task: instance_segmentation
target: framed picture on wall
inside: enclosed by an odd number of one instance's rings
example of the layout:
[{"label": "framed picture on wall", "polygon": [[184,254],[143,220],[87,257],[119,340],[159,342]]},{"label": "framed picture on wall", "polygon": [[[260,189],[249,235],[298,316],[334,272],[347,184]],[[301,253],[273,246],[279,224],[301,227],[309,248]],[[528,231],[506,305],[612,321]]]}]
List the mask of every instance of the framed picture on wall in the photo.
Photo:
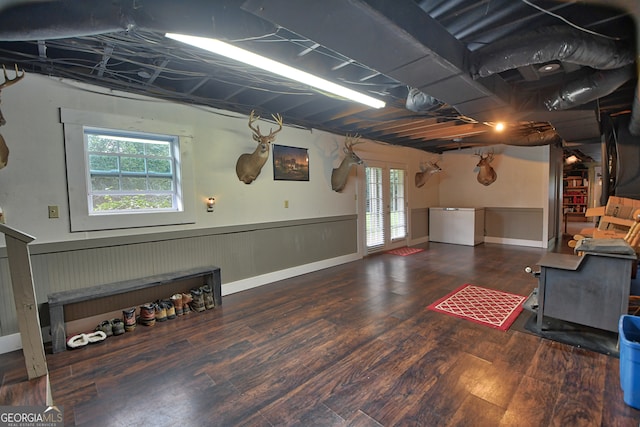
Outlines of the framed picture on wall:
[{"label": "framed picture on wall", "polygon": [[274,180],[305,181],[309,181],[309,163],[308,150],[303,148],[278,145],[273,144],[273,162]]}]

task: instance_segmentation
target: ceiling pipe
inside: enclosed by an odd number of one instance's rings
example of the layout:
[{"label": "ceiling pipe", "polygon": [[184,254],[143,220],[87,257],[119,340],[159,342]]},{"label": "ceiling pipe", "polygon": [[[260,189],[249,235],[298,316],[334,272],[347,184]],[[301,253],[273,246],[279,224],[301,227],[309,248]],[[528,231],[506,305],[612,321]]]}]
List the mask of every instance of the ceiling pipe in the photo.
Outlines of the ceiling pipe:
[{"label": "ceiling pipe", "polygon": [[474,78],[485,77],[508,70],[530,65],[544,63],[555,60],[587,66],[601,70],[615,69],[634,63],[634,56],[631,48],[624,43],[591,35],[566,26],[554,26],[539,29],[519,35],[502,39],[473,54],[471,72]]},{"label": "ceiling pipe", "polygon": [[602,71],[598,71],[578,80],[573,81],[566,84],[549,97],[542,102],[549,111],[560,110],[564,110],[593,101],[599,98],[609,95],[629,80],[634,76],[633,66],[629,65],[628,66],[613,70]]},{"label": "ceiling pipe", "polygon": [[533,133],[517,138],[505,141],[504,140],[504,144],[508,145],[517,146],[540,146],[554,144],[559,143],[563,140],[558,134],[555,129],[549,129],[547,130]]},{"label": "ceiling pipe", "polygon": [[416,88],[411,88],[407,96],[406,103],[406,108],[411,111],[418,113],[425,113],[430,112],[436,110],[441,107],[445,104],[437,99],[423,92]]},{"label": "ceiling pipe", "polygon": [[582,0],[587,3],[602,5],[608,7],[614,7],[628,12],[635,22],[636,26],[635,37],[636,35],[636,52],[635,52],[638,82],[636,87],[628,129],[631,134],[635,136],[640,136],[640,2],[636,0]]}]

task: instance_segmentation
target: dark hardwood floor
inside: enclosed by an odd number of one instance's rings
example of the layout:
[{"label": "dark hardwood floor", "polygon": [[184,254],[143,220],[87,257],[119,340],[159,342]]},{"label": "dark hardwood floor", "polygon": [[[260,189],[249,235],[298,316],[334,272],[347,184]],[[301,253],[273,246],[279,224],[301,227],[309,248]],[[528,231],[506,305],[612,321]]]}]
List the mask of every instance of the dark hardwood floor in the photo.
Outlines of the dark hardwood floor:
[{"label": "dark hardwood floor", "polygon": [[[535,265],[545,250],[492,244],[473,247],[432,243],[424,245],[425,251],[406,257],[383,254],[224,297],[222,307],[181,317],[148,327],[138,326],[135,331],[77,350],[47,355],[54,401],[64,408],[66,425],[117,426],[550,426],[639,426],[640,412],[624,404],[619,382],[619,359],[547,340],[513,327],[506,333],[425,309],[427,305],[466,282],[527,296],[537,285],[536,279],[523,271],[526,265]],[[0,356],[3,383],[20,379],[19,351]]]}]

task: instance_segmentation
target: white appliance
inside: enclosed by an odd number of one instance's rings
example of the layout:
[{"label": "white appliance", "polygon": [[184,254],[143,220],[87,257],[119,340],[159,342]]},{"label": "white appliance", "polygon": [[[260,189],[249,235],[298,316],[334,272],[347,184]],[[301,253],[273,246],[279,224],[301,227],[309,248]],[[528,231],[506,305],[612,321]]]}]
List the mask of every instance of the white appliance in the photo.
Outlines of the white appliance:
[{"label": "white appliance", "polygon": [[474,246],[484,242],[484,208],[434,207],[436,208],[429,208],[429,241]]}]

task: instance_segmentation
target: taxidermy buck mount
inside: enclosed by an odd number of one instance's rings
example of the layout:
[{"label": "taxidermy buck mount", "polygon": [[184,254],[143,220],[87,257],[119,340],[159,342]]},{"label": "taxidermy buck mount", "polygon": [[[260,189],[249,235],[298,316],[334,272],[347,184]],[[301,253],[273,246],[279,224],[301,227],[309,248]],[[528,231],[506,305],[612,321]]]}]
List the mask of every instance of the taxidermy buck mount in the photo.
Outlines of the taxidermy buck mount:
[{"label": "taxidermy buck mount", "polygon": [[421,162],[419,168],[420,166],[420,172],[416,172],[415,177],[415,184],[417,188],[423,187],[432,174],[441,172],[442,169],[438,166],[437,162],[429,161],[425,163]]},{"label": "taxidermy buck mount", "polygon": [[280,114],[272,115],[273,119],[279,126],[277,130],[270,129],[269,135],[262,135],[259,126],[253,126],[254,122],[260,119],[260,116],[254,116],[254,112],[252,109],[249,119],[248,126],[253,132],[253,138],[258,144],[254,152],[242,154],[238,159],[236,165],[236,173],[240,181],[249,184],[257,178],[261,171],[269,156],[269,151],[270,145],[275,139],[275,135],[282,130],[283,124],[283,120]]},{"label": "taxidermy buck mount", "polygon": [[351,136],[350,134],[345,137],[344,148],[345,156],[338,167],[332,170],[331,180],[332,190],[338,192],[342,192],[346,184],[349,174],[352,165],[359,165],[363,163],[359,156],[353,151],[353,146],[364,141],[359,141],[360,136],[358,135]]},{"label": "taxidermy buck mount", "polygon": [[480,157],[480,159],[476,166],[479,170],[477,177],[477,181],[485,186],[492,184],[497,178],[497,174],[491,165],[489,164],[493,161],[494,155],[493,151],[485,154],[481,153],[476,153],[475,155]]},{"label": "taxidermy buck mount", "polygon": [[[25,75],[24,69],[20,76],[17,64],[16,63],[15,68],[16,77],[12,79],[8,77],[6,69],[4,65],[2,66],[4,74],[4,82],[0,86],[0,91],[4,88],[16,83],[22,79]],[[8,164],[9,151],[8,147],[2,135],[0,133],[0,169],[4,168]],[[0,110],[0,126],[7,124]]]}]

